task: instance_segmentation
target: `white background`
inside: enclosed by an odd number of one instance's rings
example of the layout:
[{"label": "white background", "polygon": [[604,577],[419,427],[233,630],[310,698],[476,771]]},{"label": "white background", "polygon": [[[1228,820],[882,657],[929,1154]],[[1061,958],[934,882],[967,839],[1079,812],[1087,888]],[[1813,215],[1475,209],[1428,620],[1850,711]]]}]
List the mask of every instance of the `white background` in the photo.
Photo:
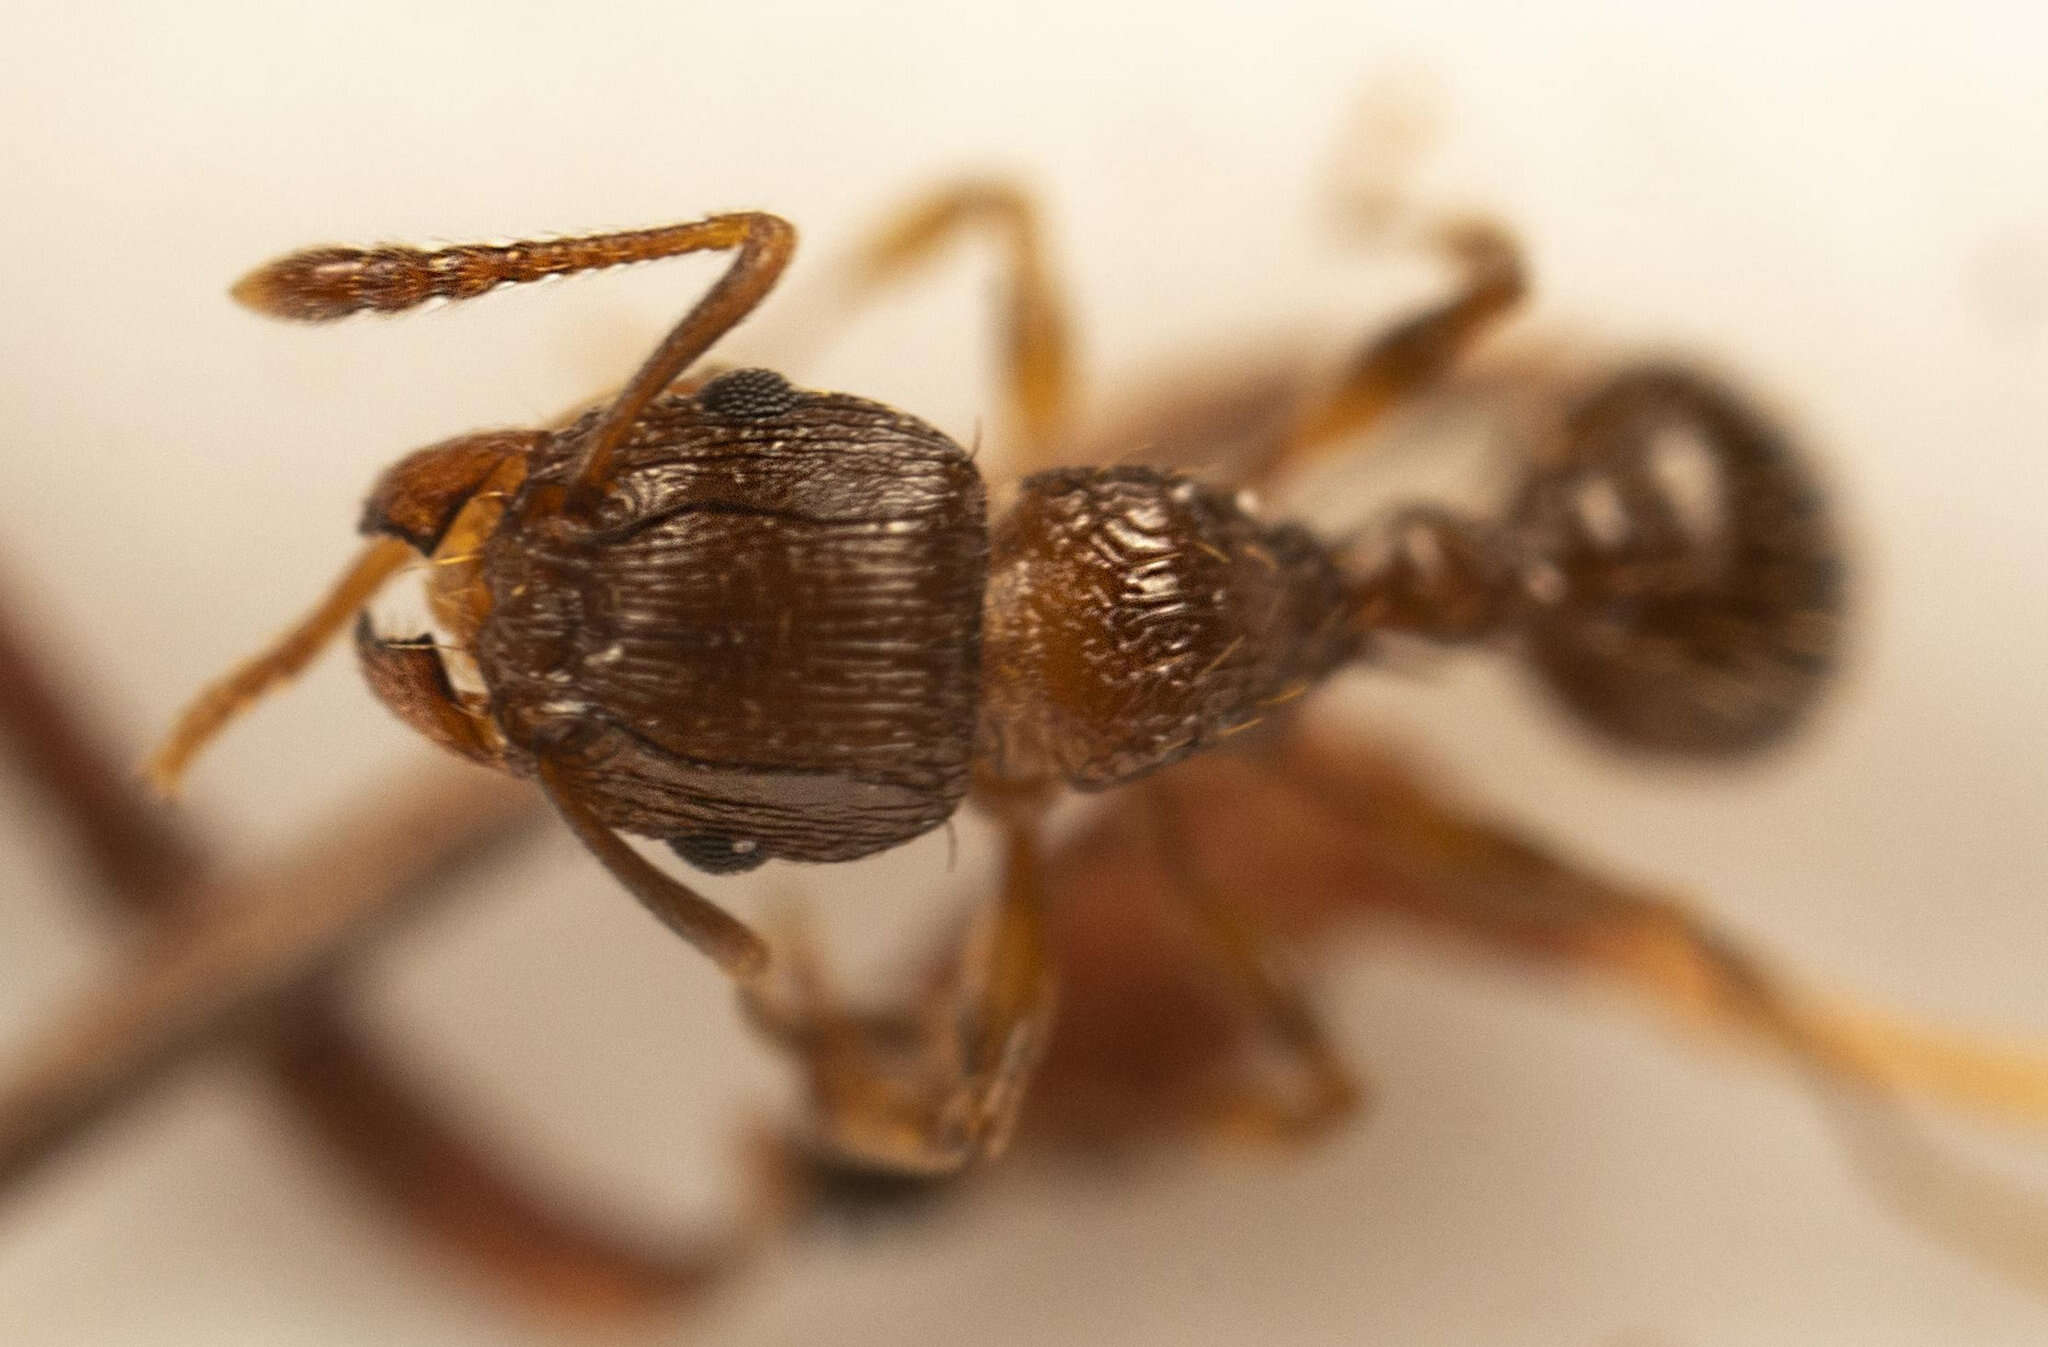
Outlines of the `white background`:
[{"label": "white background", "polygon": [[[138,748],[191,689],[299,609],[346,556],[360,492],[395,453],[473,426],[536,421],[622,377],[710,272],[684,262],[397,321],[293,331],[234,310],[223,287],[254,261],[307,242],[484,237],[654,223],[737,206],[776,208],[807,233],[793,289],[891,199],[963,166],[1015,170],[1044,189],[1093,379],[1282,326],[1369,323],[1392,293],[1318,231],[1315,203],[1345,121],[1375,78],[1434,84],[1443,127],[1430,190],[1500,212],[1529,242],[1540,292],[1531,326],[1711,351],[1788,409],[1824,457],[1861,545],[1855,677],[1800,751],[1728,777],[1653,774],[1601,755],[1497,670],[1455,664],[1423,687],[1353,679],[1341,707],[1431,749],[1477,797],[1623,869],[1675,883],[1788,962],[1937,1020],[2048,1033],[2048,699],[2044,699],[2048,413],[2048,27],[2036,6],[1494,4],[1084,5],[833,7],[647,5],[585,21],[568,6],[351,4],[291,18],[272,6],[76,7],[14,2],[0,53],[0,491],[11,504],[0,540],[9,586],[37,598],[58,646]],[[1374,1114],[1314,1156],[1207,1164],[1171,1156],[1133,1176],[1013,1174],[927,1228],[796,1248],[713,1308],[649,1326],[649,1340],[1554,1344],[2039,1343],[2048,1305],[1901,1227],[1862,1186],[1804,1093],[1773,1069],[1698,1052],[1609,1002],[1412,955],[1339,967],[1331,987],[1340,1031],[1376,1082]],[[552,1340],[406,1241],[327,1169],[236,1067],[195,1071],[0,1210],[0,1341],[490,1344]],[[734,1187],[726,1140],[745,1110],[772,1107],[778,1079],[739,1034],[717,979],[563,844],[467,909],[437,919],[374,970],[380,1021],[539,1166],[652,1230],[714,1218]],[[416,752],[336,660],[236,732],[197,773],[189,805],[241,857],[288,838]],[[789,371],[893,401],[969,438],[988,404],[980,264],[964,260]],[[110,962],[26,800],[0,794],[0,1057]],[[877,892],[943,888],[943,842],[857,868],[789,877],[888,944]],[[769,313],[733,349],[766,360],[793,332]]]}]

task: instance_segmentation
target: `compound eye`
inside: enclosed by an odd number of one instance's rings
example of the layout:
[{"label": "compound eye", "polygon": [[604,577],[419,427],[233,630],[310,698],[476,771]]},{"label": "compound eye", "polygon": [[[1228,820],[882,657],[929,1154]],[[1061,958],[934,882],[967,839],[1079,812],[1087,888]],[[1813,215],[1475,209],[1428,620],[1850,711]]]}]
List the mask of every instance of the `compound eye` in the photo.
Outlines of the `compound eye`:
[{"label": "compound eye", "polygon": [[743,368],[720,375],[704,386],[697,395],[700,405],[715,415],[740,420],[765,420],[784,414],[802,400],[803,394],[778,373],[763,368]]},{"label": "compound eye", "polygon": [[692,834],[668,839],[666,843],[673,852],[692,867],[711,874],[728,874],[746,872],[758,867],[768,858],[757,842],[711,834]]}]

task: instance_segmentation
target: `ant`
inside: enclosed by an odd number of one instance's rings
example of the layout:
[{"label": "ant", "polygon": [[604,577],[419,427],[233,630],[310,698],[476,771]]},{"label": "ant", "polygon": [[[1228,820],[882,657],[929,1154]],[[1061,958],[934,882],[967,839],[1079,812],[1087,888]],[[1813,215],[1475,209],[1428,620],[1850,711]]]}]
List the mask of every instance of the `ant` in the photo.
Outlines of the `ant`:
[{"label": "ant", "polygon": [[[869,280],[909,266],[963,227],[995,228],[1009,242],[1004,381],[1027,467],[994,517],[972,455],[931,426],[876,402],[800,389],[769,370],[704,371],[698,363],[769,295],[794,253],[794,228],[757,211],[644,230],[498,245],[310,249],[260,267],[233,288],[242,303],[275,317],[314,322],[476,296],[506,284],[704,251],[732,252],[729,267],[610,401],[559,426],[465,434],[400,459],[371,491],[362,526],[373,540],[301,625],[200,695],[150,762],[166,791],[207,739],[346,628],[387,580],[424,557],[437,635],[395,640],[356,620],[356,645],[370,686],[395,713],[447,750],[536,782],[571,830],[626,888],[736,981],[752,1017],[808,1065],[823,1151],[880,1171],[946,1175],[1002,1151],[1049,1038],[1058,982],[1040,834],[1057,794],[1123,788],[1275,719],[1337,670],[1382,659],[1394,637],[1517,653],[1585,723],[1622,744],[1664,754],[1719,758],[1764,748],[1802,724],[1830,680],[1841,627],[1843,569],[1827,505],[1795,446],[1727,386],[1677,363],[1623,367],[1577,396],[1497,517],[1420,504],[1396,512],[1375,548],[1328,543],[1301,525],[1262,518],[1246,492],[1352,439],[1442,379],[1525,295],[1520,252],[1498,226],[1460,218],[1428,231],[1462,277],[1455,294],[1370,339],[1330,385],[1290,399],[1229,487],[1165,466],[1057,467],[1072,400],[1062,320],[1029,200],[1002,185],[967,183],[915,204],[866,253]],[[944,1008],[908,1048],[818,1031],[833,1013],[792,997],[761,936],[626,845],[620,832],[658,838],[699,871],[732,874],[774,859],[836,863],[875,853],[940,826],[971,799],[1006,833],[1004,874],[988,931],[934,996]],[[1228,901],[1188,904],[1309,1084],[1287,1126],[1312,1131],[1345,1114],[1358,1097],[1269,931]],[[1667,463],[1673,438],[1706,457],[1710,507],[1689,509]]]},{"label": "ant", "polygon": [[[1008,1103],[1020,1145],[1039,1155],[1130,1151],[1219,1132],[1285,1142],[1318,1137],[1357,1107],[1361,1093],[1299,988],[1291,951],[1317,951],[1358,921],[1419,927],[1525,962],[1546,961],[1634,986],[1683,1015],[1769,1043],[1825,1081],[1931,1093],[2033,1119],[2041,1114],[2038,1071],[1804,997],[1671,897],[1584,873],[1536,841],[1475,816],[1382,749],[1298,714],[1295,698],[1219,745],[1114,791],[1081,833],[1050,844],[1036,869],[1046,961],[1059,969],[1062,1015],[1047,1023],[1031,1089]],[[681,1248],[654,1249],[568,1221],[526,1193],[353,1037],[335,1000],[336,944],[362,923],[298,923],[296,934],[252,947],[233,912],[180,937],[229,961],[170,959],[168,967],[231,968],[168,1018],[184,1045],[150,1032],[110,1053],[79,1053],[92,1036],[60,1035],[68,1052],[39,1095],[10,1088],[0,1112],[0,1176],[59,1140],[56,1125],[107,1107],[107,1072],[161,1067],[161,1053],[188,1050],[201,1024],[244,1024],[260,999],[274,1015],[254,1043],[315,1130],[427,1231],[501,1275],[507,1289],[555,1308],[617,1309],[658,1303],[723,1283],[776,1231],[808,1219],[906,1207],[950,1190],[955,1169],[905,1170],[877,1147],[849,1147],[833,1120],[884,1115],[875,1095],[915,1118],[956,1081],[929,1050],[956,1037],[958,990],[984,957],[955,932],[917,962],[902,1004],[858,1012],[841,1005],[801,927],[781,931],[778,978],[757,977],[744,988],[753,1021],[808,1072],[823,1135],[757,1136],[741,1171],[755,1182],[749,1218],[733,1230]],[[504,795],[449,787],[397,802],[311,852],[306,872],[345,871],[368,890],[400,882],[435,849],[509,837]],[[1288,428],[1328,398],[1297,405],[1298,390],[1273,394],[1249,416],[1218,416],[1172,401],[1172,419],[1120,441],[1159,456],[1208,463],[1212,481],[1261,482],[1313,455]],[[984,186],[947,193],[909,212],[864,253],[863,283],[886,278],[962,224],[995,225],[1013,245],[1035,236],[1021,196]],[[163,817],[107,805],[119,790],[67,790],[77,766],[48,774],[58,796],[79,796],[80,832],[105,834],[112,884],[143,899],[170,884]],[[1035,362],[1014,362],[1010,401],[1057,426],[1065,409],[1029,394],[1060,361],[1059,323],[1042,272],[1013,258],[1009,328],[1036,328]],[[7,699],[15,729],[33,744],[65,721],[59,700],[37,711]],[[372,657],[450,660],[457,651],[366,636]],[[256,887],[228,906],[275,921],[287,890]],[[100,1092],[20,1126],[23,1100],[76,1101],[75,1082]],[[393,873],[358,873],[381,835],[399,844]],[[95,1026],[147,1030],[156,1020],[87,1017]],[[379,910],[389,899],[365,891],[361,910]],[[120,785],[112,768],[82,776]],[[239,968],[254,948],[266,967]]]}]

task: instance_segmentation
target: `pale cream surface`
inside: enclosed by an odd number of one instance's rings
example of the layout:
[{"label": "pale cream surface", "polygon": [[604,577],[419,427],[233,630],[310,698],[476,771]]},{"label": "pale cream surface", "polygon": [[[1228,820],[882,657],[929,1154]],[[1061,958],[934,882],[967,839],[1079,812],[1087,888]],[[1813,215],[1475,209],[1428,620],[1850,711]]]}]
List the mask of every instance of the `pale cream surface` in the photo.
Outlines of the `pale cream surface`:
[{"label": "pale cream surface", "polygon": [[[1336,249],[1315,210],[1348,118],[1375,80],[1432,90],[1442,137],[1423,186],[1511,221],[1530,248],[1539,293],[1525,341],[1545,332],[1709,352],[1790,413],[1822,454],[1859,545],[1854,677],[1798,751],[1722,777],[1643,771],[1591,747],[1498,668],[1459,660],[1410,683],[1354,678],[1333,705],[1430,751],[1477,797],[1623,870],[1676,885],[1785,960],[1904,1010],[2048,1039],[2048,623],[2048,112],[2040,66],[2048,21],[2027,5],[1451,6],[1415,4],[890,7],[639,5],[587,22],[562,5],[353,5],[295,17],[260,6],[9,6],[0,56],[0,483],[6,584],[37,601],[56,646],[138,749],[191,689],[294,613],[342,562],[361,491],[399,451],[475,426],[540,421],[620,379],[713,270],[694,262],[565,283],[408,319],[294,330],[233,309],[224,287],[250,264],[302,243],[487,237],[647,224],[740,206],[784,212],[807,240],[789,290],[728,352],[901,405],[970,440],[989,422],[984,260],[964,257],[837,336],[804,330],[829,259],[892,199],[960,168],[1013,170],[1042,187],[1098,395],[1180,351],[1297,327],[1342,334],[1427,291],[1432,272]],[[1739,1344],[2037,1343],[2048,1339],[2048,1300],[1902,1226],[1870,1191],[1791,1077],[1663,1034],[1630,1007],[1415,953],[1356,953],[1329,980],[1336,1028],[1376,1085],[1371,1116],[1311,1156],[1165,1157],[1134,1175],[1012,1173],[926,1228],[795,1247],[709,1310],[652,1323],[629,1340],[737,1342]],[[778,1101],[781,1079],[741,1033],[712,968],[667,938],[564,839],[380,959],[369,982],[378,1022],[543,1172],[652,1231],[715,1219],[734,1192],[733,1131]],[[0,1342],[498,1344],[565,1340],[431,1261],[331,1171],[239,1067],[193,1071],[0,1208]],[[283,842],[419,753],[338,658],[237,730],[196,772],[187,806],[241,859]],[[34,808],[0,786],[0,1062],[113,960]],[[798,887],[820,898],[857,959],[886,958],[988,859],[972,829],[951,881],[941,837],[842,872],[768,870],[733,896]],[[1954,1127],[1948,1143],[2048,1190],[2047,1141]]]}]

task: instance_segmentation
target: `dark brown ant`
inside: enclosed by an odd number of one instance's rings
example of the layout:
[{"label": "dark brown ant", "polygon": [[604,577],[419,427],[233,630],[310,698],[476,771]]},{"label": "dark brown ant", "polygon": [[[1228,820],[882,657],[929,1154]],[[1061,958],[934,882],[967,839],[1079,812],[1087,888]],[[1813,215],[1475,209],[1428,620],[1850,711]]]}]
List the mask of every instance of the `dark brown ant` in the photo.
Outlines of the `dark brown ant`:
[{"label": "dark brown ant", "polygon": [[[1045,806],[1061,787],[1097,792],[1134,782],[1268,720],[1340,667],[1373,660],[1390,634],[1517,650],[1588,724],[1650,751],[1719,756],[1774,742],[1801,721],[1828,680],[1842,606],[1837,550],[1825,506],[1798,455],[1773,426],[1720,384],[1676,364],[1625,369],[1582,397],[1497,519],[1412,507],[1373,552],[1330,546],[1299,525],[1262,521],[1243,496],[1166,467],[1052,468],[1069,402],[1063,339],[1027,203],[1014,192],[970,184],[915,208],[867,256],[872,276],[913,260],[960,226],[995,223],[1010,238],[1009,395],[1032,468],[992,522],[971,455],[932,427],[875,402],[800,390],[765,369],[693,376],[692,367],[769,293],[792,255],[795,231],[776,216],[748,212],[647,231],[441,250],[324,248],[283,257],[237,284],[235,297],[272,316],[314,321],[475,296],[503,284],[707,250],[734,250],[733,263],[610,403],[556,429],[478,432],[416,452],[390,469],[370,496],[363,529],[375,539],[300,627],[199,697],[151,763],[165,788],[228,719],[339,633],[387,578],[425,556],[438,640],[387,641],[359,622],[357,644],[371,686],[396,713],[447,749],[537,781],[582,842],[659,917],[739,981],[753,1009],[810,1063],[826,1149],[887,1170],[948,1173],[1003,1147],[1049,1030],[1055,983],[1038,833]],[[726,874],[776,858],[827,863],[865,856],[936,828],[970,795],[1004,823],[1007,867],[989,936],[948,988],[950,1028],[903,1053],[822,1048],[778,1005],[761,937],[626,846],[619,831],[660,838],[695,868]],[[1437,236],[1465,275],[1458,294],[1371,341],[1333,384],[1296,403],[1244,478],[1259,481],[1344,441],[1442,377],[1524,294],[1519,253],[1493,226],[1461,221]],[[1341,1115],[1354,1094],[1263,930],[1225,902],[1192,908],[1318,1087],[1309,1115]],[[1703,529],[1659,475],[1660,446],[1675,433],[1708,456],[1714,497]]]},{"label": "dark brown ant", "polygon": [[[1764,1039],[1834,1077],[1939,1093],[2037,1120],[2043,1110],[2040,1071],[1838,1012],[1824,1014],[1674,899],[1584,873],[1532,840],[1474,817],[1370,745],[1280,712],[1229,741],[1230,752],[1201,754],[1112,794],[1085,832],[1049,848],[1042,871],[1048,955],[1060,970],[1062,1008],[1017,1121],[1020,1143],[1040,1155],[1143,1147],[1220,1130],[1286,1139],[1311,1136],[1340,1119],[1356,1091],[1306,1015],[1290,1016],[1243,956],[1293,948],[1314,954],[1358,918],[1392,918],[1502,952],[1626,981],[1682,1013]],[[337,926],[303,921],[293,872],[251,886],[234,911],[168,935],[164,947],[262,959],[268,978],[234,977],[224,1008],[221,977],[185,978],[207,1025],[259,1023],[254,1044],[321,1134],[421,1227],[499,1273],[508,1291],[558,1308],[615,1309],[684,1296],[724,1280],[779,1221],[896,1204],[944,1191],[944,1175],[890,1175],[833,1149],[775,1142],[757,1152],[755,1219],[709,1242],[652,1250],[567,1219],[534,1199],[437,1114],[335,1016]],[[950,1034],[961,943],[948,938],[929,953],[903,1006],[855,1013],[841,1006],[794,937],[779,960],[788,987],[757,984],[750,998],[759,1018],[805,1065],[833,1117],[832,1092],[906,1078],[874,1070],[878,1061],[920,1057],[927,1039]],[[10,1083],[0,1113],[0,1169],[8,1179],[57,1142],[51,1119],[74,1124],[106,1112],[198,1031],[181,1002],[170,1016],[85,1017],[102,1036],[61,1034],[63,1072]],[[1169,409],[1202,433],[1173,435],[1164,423],[1110,440],[1174,461],[1203,462],[1225,483],[1260,481],[1303,455],[1288,428],[1325,399],[1283,390],[1248,416],[1221,417],[1182,396]],[[180,867],[106,799],[119,791],[62,789],[80,773],[65,768],[55,783],[108,839],[113,885],[147,898]],[[414,845],[429,818],[461,834],[479,803],[452,789],[445,799],[406,799],[385,826],[325,838],[316,869],[355,872],[384,833]],[[62,721],[33,698],[0,698],[31,747]],[[1582,509],[1589,534],[1609,538],[1614,516],[1593,491]],[[237,935],[256,917],[290,941],[255,946]],[[1008,226],[986,190],[952,197],[985,203],[965,213]],[[83,1100],[84,1112],[20,1107]],[[102,1092],[111,1071],[125,1083],[113,1101]],[[152,983],[117,988],[123,1006]],[[363,911],[383,906],[366,883]],[[1554,458],[1537,435],[1531,458]],[[115,771],[84,777],[118,787]],[[1276,1049],[1293,1073],[1270,1070]],[[1538,400],[1564,386],[1545,377]]]}]

